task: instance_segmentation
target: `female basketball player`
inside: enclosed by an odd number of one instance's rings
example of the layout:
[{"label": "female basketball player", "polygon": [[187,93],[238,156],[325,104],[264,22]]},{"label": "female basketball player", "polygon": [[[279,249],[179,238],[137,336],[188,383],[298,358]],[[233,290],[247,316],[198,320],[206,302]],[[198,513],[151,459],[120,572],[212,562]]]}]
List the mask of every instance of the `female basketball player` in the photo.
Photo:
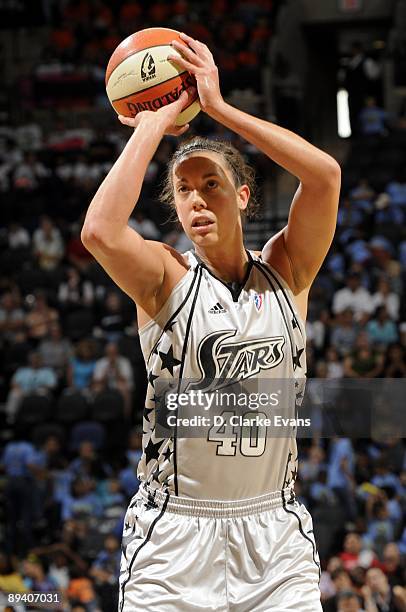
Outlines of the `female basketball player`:
[{"label": "female basketball player", "polygon": [[296,441],[290,437],[256,440],[255,445],[241,436],[241,427],[228,427],[226,435],[210,426],[204,438],[184,438],[174,434],[165,438],[157,436],[155,419],[160,380],[173,381],[178,392],[186,378],[203,381],[203,388],[210,376],[225,379],[274,378],[295,380],[305,375],[305,321],[308,292],[334,237],[341,170],[331,157],[287,130],[244,113],[226,103],[221,96],[216,65],[207,46],[183,34],[185,45],[172,44],[184,57],[175,61],[195,75],[202,111],[240,135],[301,181],[292,203],[287,226],[268,241],[261,253],[250,253],[244,249],[241,215],[249,205],[250,193],[245,166],[235,150],[223,144],[197,139],[181,147],[169,165],[168,186],[181,224],[196,250],[183,255],[163,243],[146,241],[126,224],[140,193],[146,169],[165,133],[180,135],[188,128],[175,128],[175,117],[189,102],[187,91],[177,101],[155,112],[140,112],[134,120],[121,117],[122,123],[136,128],[122,153],[100,187],[89,208],[82,234],[83,242],[119,286],[137,303],[140,339],[147,366],[149,383],[144,414],[143,456],[139,465],[140,490],[131,502],[125,520],[120,591],[120,611],[146,610],[152,612],[199,611],[287,611],[314,612],[321,609],[318,586],[319,565],[309,513],[295,501],[292,487],[297,471]]}]

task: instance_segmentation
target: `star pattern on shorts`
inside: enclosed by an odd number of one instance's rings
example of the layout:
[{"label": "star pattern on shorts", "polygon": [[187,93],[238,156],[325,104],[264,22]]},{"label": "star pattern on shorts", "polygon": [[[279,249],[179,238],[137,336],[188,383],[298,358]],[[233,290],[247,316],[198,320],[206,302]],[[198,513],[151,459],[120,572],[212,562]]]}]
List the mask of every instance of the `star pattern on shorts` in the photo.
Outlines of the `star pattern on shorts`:
[{"label": "star pattern on shorts", "polygon": [[301,367],[301,365],[300,360],[305,348],[299,349],[296,345],[296,355],[293,355],[293,367],[295,371],[297,367]]},{"label": "star pattern on shorts", "polygon": [[160,481],[159,477],[162,470],[159,470],[159,466],[157,466],[157,467],[154,471],[152,475],[152,479],[156,481],[158,483],[160,483]]},{"label": "star pattern on shorts", "polygon": [[148,383],[152,385],[153,388],[154,386],[154,382],[159,376],[152,373],[154,372],[151,371],[148,376]]},{"label": "star pattern on shorts", "polygon": [[173,449],[172,451],[169,447],[169,445],[163,454],[162,452],[162,455],[166,461],[170,460],[170,458],[173,454]]},{"label": "star pattern on shorts", "polygon": [[292,323],[292,328],[294,329],[298,327],[297,321],[295,316],[294,318],[293,316],[292,320],[291,325]]},{"label": "star pattern on shorts", "polygon": [[148,498],[146,502],[144,504],[145,509],[148,510],[159,508],[155,500],[156,491],[154,491],[153,495],[150,491],[148,494]]},{"label": "star pattern on shorts", "polygon": [[175,358],[173,352],[173,346],[171,345],[166,353],[159,351],[159,357],[161,358],[162,366],[162,370],[167,369],[173,377],[173,373],[174,367],[181,364],[181,361]]},{"label": "star pattern on shorts", "polygon": [[[143,415],[144,419],[148,422],[150,422],[150,418],[149,417],[151,410],[154,410],[151,408],[146,407],[148,406],[144,406]],[[144,435],[148,432],[143,431],[143,435]]]},{"label": "star pattern on shorts", "polygon": [[159,456],[159,449],[162,443],[162,441],[155,443],[152,441],[152,437],[151,437],[148,442],[148,443],[145,448],[146,463],[148,464],[151,460],[157,460]]}]

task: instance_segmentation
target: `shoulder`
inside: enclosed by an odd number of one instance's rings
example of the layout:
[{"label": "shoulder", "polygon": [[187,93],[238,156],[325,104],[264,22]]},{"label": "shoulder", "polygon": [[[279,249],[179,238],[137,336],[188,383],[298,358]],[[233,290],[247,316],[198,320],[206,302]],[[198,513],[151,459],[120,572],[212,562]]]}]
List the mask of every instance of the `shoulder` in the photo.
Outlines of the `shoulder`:
[{"label": "shoulder", "polygon": [[298,291],[293,273],[292,266],[286,251],[284,233],[284,227],[266,243],[259,255],[264,263],[269,264],[282,278],[291,290],[294,296],[301,292]]},{"label": "shoulder", "polygon": [[187,270],[189,265],[186,257],[170,245],[162,242],[151,240],[145,240],[148,246],[156,256],[160,258],[164,265],[165,270],[165,274],[174,270],[178,271],[182,269]]}]

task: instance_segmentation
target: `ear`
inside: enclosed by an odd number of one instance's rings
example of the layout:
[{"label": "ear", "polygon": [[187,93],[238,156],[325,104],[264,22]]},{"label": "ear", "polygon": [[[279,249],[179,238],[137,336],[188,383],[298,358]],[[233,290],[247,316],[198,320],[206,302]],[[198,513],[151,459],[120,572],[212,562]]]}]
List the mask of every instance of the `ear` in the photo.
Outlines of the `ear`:
[{"label": "ear", "polygon": [[245,185],[243,185],[237,189],[238,205],[239,209],[244,211],[247,207],[249,202],[250,196],[250,190],[248,186],[248,185],[243,184]]}]

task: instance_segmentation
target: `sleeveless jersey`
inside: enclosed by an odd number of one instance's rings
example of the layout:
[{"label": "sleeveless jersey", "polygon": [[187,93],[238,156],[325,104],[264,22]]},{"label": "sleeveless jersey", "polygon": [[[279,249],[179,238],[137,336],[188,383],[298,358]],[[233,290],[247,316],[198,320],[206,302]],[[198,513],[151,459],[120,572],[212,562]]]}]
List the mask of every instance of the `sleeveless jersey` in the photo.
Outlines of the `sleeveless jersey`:
[{"label": "sleeveless jersey", "polygon": [[244,282],[235,291],[213,274],[191,251],[187,255],[190,268],[177,284],[159,313],[139,330],[140,341],[147,368],[148,384],[143,420],[143,452],[138,469],[138,478],[151,491],[157,489],[169,494],[196,499],[237,500],[255,497],[292,486],[297,475],[297,451],[295,435],[262,439],[261,453],[244,452],[237,427],[223,441],[220,434],[209,427],[205,437],[179,437],[173,433],[164,438],[156,436],[156,408],[158,383],[164,379],[179,389],[184,380],[201,380],[214,374],[221,380],[230,376],[236,379],[287,379],[298,388],[305,378],[305,329],[295,307],[291,290],[277,272],[253,253],[248,252],[249,260]]}]

